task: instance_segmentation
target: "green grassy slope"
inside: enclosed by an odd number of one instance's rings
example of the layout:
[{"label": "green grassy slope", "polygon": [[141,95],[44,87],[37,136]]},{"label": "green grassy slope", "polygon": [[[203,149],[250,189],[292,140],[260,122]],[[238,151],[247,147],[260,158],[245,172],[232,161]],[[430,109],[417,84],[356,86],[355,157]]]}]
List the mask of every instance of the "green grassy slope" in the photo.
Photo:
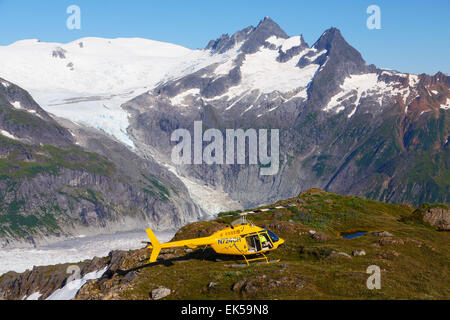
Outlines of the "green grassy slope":
[{"label": "green grassy slope", "polygon": [[[164,251],[157,263],[148,265],[146,261],[150,251],[145,249],[126,252],[123,261],[112,277],[99,281],[89,282],[79,293],[78,299],[149,299],[151,291],[160,286],[170,288],[172,293],[167,299],[450,299],[449,254],[449,232],[441,232],[417,219],[411,217],[416,208],[409,205],[394,205],[351,196],[343,196],[312,188],[295,198],[277,202],[281,204],[294,203],[295,207],[274,210],[252,216],[254,224],[267,227],[286,240],[285,245],[270,254],[270,259],[281,259],[277,264],[254,264],[248,267],[235,266],[244,263],[242,258],[217,255],[209,249],[201,248],[195,250],[175,249]],[[181,228],[174,238],[183,239],[211,234],[234,220],[230,217],[194,223]],[[370,265],[378,265],[381,270],[381,290],[369,290],[365,284],[369,275],[365,272]],[[341,232],[367,231],[366,235],[353,239],[343,239]],[[326,233],[329,239],[324,242],[311,238],[310,230]],[[372,235],[378,231],[388,231],[393,237]],[[366,256],[352,256],[353,250],[365,250]],[[333,251],[347,253],[350,257],[333,253]],[[208,288],[211,282],[216,283]]]}]

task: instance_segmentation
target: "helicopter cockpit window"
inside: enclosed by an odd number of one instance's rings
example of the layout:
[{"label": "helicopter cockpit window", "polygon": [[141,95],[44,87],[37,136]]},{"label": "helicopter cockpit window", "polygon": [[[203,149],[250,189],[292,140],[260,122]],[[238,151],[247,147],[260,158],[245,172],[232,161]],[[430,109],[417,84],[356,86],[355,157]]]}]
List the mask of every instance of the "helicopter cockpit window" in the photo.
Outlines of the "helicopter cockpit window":
[{"label": "helicopter cockpit window", "polygon": [[268,234],[272,241],[272,242],[276,243],[275,242],[279,241],[279,237],[274,233],[269,230],[266,230]]}]

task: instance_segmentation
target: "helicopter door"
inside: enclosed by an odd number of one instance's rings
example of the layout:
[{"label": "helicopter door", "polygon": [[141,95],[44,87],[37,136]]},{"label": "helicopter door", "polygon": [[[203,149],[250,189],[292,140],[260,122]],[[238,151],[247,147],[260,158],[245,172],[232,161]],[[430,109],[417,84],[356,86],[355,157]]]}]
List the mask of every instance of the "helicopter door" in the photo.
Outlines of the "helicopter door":
[{"label": "helicopter door", "polygon": [[246,237],[246,240],[248,248],[248,252],[257,252],[261,251],[261,244],[258,235],[252,235]]},{"label": "helicopter door", "polygon": [[269,250],[273,248],[273,245],[271,241],[270,241],[268,236],[266,232],[261,232],[259,235],[259,237],[262,247],[263,250]]}]

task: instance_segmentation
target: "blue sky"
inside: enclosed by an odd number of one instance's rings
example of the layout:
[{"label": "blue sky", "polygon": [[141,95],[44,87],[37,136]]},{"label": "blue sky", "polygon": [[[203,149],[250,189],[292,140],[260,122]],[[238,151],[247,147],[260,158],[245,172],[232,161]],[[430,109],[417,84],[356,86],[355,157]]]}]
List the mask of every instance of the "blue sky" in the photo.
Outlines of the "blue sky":
[{"label": "blue sky", "polygon": [[[210,39],[214,39],[225,33],[232,33],[249,25],[255,25],[265,16],[269,16],[275,21],[290,35],[303,34],[307,42],[312,45],[324,30],[332,26],[339,28],[348,42],[362,53],[364,60],[379,67],[395,69],[404,72],[433,74],[439,71],[450,74],[450,0],[417,1],[391,0],[384,1],[378,0],[320,0],[316,1],[306,0],[164,0],[121,0],[0,0],[0,45],[7,45],[20,39],[37,38],[43,41],[68,42],[85,36],[104,37],[140,37],[169,42],[192,48],[203,48]],[[66,28],[67,7],[74,4],[81,8],[81,30],[70,30]],[[369,30],[366,26],[366,21],[369,16],[366,12],[367,7],[374,4],[381,8],[381,30]]]}]

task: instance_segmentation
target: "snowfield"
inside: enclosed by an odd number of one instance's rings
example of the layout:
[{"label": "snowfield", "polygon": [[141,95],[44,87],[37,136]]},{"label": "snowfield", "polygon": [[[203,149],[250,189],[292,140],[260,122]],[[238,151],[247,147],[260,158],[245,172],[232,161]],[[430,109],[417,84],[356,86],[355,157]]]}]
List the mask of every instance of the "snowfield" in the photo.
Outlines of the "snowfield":
[{"label": "snowfield", "polygon": [[251,89],[258,89],[264,93],[270,93],[274,91],[284,92],[288,92],[301,87],[305,87],[310,83],[319,67],[319,65],[313,64],[309,65],[304,68],[299,68],[296,66],[299,60],[309,50],[305,50],[297,56],[287,62],[283,63],[276,61],[278,55],[278,51],[267,49],[262,49],[254,54],[247,56],[241,68],[243,81],[240,87],[245,91]]},{"label": "snowfield", "polygon": [[8,138],[16,140],[20,140],[19,139],[7,131],[2,129],[0,129],[0,133]]},{"label": "snowfield", "polygon": [[[107,266],[104,269],[92,272],[85,275],[80,279],[74,280],[68,283],[62,288],[58,289],[45,299],[47,300],[69,300],[73,299],[81,288],[88,280],[92,280],[101,278],[103,274],[107,271]],[[30,300],[32,295],[26,300]],[[33,299],[37,301],[37,298]]]},{"label": "snowfield", "polygon": [[[292,91],[299,88],[306,88],[313,78],[320,65],[311,64],[303,68],[297,67],[298,62],[302,56],[311,51],[311,49],[305,49],[296,56],[286,62],[278,62],[277,58],[279,54],[277,50],[273,50],[265,48],[261,48],[258,52],[246,56],[241,67],[242,79],[239,85],[231,87],[223,95],[208,100],[216,100],[226,96],[228,100],[234,99],[254,90],[258,90],[262,93],[268,94],[276,91],[284,93]],[[219,77],[227,74],[236,66],[233,62],[229,60],[217,66],[213,73]],[[282,41],[276,42],[272,37],[267,40],[282,46],[288,42],[288,45],[293,45],[292,38]],[[234,103],[226,108],[227,111],[233,107]],[[297,40],[300,41],[300,36]]]},{"label": "snowfield", "polygon": [[[119,38],[115,39],[93,38],[83,38],[66,44],[41,42],[35,39],[19,41],[7,46],[0,46],[0,77],[12,82],[27,90],[46,111],[77,123],[103,130],[131,148],[135,147],[125,131],[128,125],[128,114],[120,107],[123,103],[149,90],[162,81],[177,78],[196,71],[211,64],[225,61],[230,55],[211,55],[206,50],[192,50],[178,45],[139,38]],[[228,54],[235,54],[233,50]]]},{"label": "snowfield", "polygon": [[0,73],[2,77],[29,90],[53,90],[83,93],[117,93],[127,88],[138,87],[145,83],[150,85],[164,78],[168,70],[180,63],[180,59],[192,53],[190,49],[171,44],[144,39],[123,39],[83,38],[67,44],[39,42],[38,40],[26,40],[0,47]]},{"label": "snowfield", "polygon": [[450,98],[447,98],[446,104],[442,104],[440,108],[446,110],[450,109]]},{"label": "snowfield", "polygon": [[299,46],[302,44],[302,40],[300,36],[294,36],[287,39],[279,38],[275,36],[272,36],[265,40],[278,48],[279,46],[283,52],[287,52],[290,49],[294,47]]},{"label": "snowfield", "polygon": [[[239,53],[241,43],[237,43],[233,49],[221,54],[212,54],[207,50],[193,50],[174,44],[138,38],[124,38],[110,39],[88,37],[65,44],[44,42],[35,39],[19,41],[7,46],[0,46],[0,77],[12,82],[29,91],[33,97],[47,112],[74,122],[102,130],[132,149],[136,148],[127,133],[129,122],[127,112],[122,108],[122,104],[166,81],[177,79],[213,64],[218,64],[215,73],[218,77],[227,74],[234,66],[233,60]],[[246,56],[242,66],[242,82],[237,86],[231,87],[224,95],[231,99],[256,89],[262,93],[287,92],[302,88],[300,96],[304,97],[306,88],[319,68],[315,63],[302,68],[296,66],[300,58],[313,49],[305,49],[295,57],[284,63],[277,62],[278,50],[262,48],[258,52]],[[272,35],[267,41],[286,51],[303,43],[300,35],[283,40]],[[198,91],[186,91],[171,99],[174,105],[184,106],[186,97],[198,95]]]},{"label": "snowfield", "polygon": [[[360,102],[361,98],[373,95],[381,96],[378,100],[379,105],[382,106],[382,95],[389,95],[394,97],[399,95],[403,98],[403,102],[406,104],[409,99],[410,102],[411,91],[409,87],[401,88],[398,87],[399,84],[395,82],[388,83],[381,81],[376,73],[367,73],[369,74],[356,75],[352,75],[346,78],[341,86],[341,91],[331,98],[327,105],[321,110],[328,112],[334,110],[337,114],[346,109],[342,104],[342,103],[347,100],[356,96],[353,109],[347,117],[350,118],[355,114]],[[418,84],[417,75],[409,75],[409,83],[414,91],[414,86]],[[393,75],[398,73],[384,71],[381,73],[388,73]],[[407,106],[405,112],[407,112]]]}]

